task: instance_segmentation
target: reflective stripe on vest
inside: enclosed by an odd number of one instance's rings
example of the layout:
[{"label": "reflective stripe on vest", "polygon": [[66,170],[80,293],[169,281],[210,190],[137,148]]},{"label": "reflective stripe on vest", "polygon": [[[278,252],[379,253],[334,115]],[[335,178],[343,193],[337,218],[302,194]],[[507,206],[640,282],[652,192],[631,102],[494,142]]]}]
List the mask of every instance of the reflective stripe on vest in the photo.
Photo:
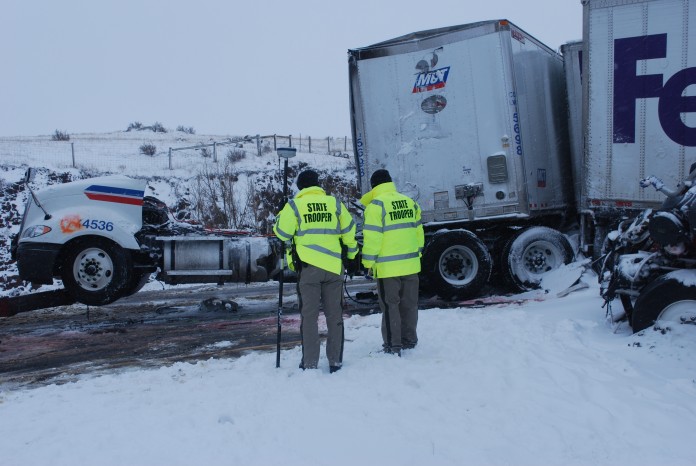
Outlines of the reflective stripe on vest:
[{"label": "reflective stripe on vest", "polygon": [[307,245],[302,245],[305,247],[312,250],[329,255],[336,258],[341,259],[341,254],[339,251],[338,253],[330,250],[321,246],[313,244],[309,244]]}]

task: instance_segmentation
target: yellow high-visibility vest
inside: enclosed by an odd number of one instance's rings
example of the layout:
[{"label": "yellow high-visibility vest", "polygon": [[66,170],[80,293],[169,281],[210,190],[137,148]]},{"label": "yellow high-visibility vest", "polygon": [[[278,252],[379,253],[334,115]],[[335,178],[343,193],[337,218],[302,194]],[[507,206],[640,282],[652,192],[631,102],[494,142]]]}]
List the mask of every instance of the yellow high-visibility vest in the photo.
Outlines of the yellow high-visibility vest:
[{"label": "yellow high-visibility vest", "polygon": [[393,181],[379,185],[363,196],[361,201],[366,207],[364,214],[362,261],[363,266],[368,269],[373,268],[375,277],[384,278],[409,275],[420,272],[421,268],[420,258],[424,247],[424,233],[421,221],[421,210],[418,204],[410,198],[398,192]]},{"label": "yellow high-visibility vest", "polygon": [[347,256],[350,260],[355,257],[358,251],[357,243],[355,236],[356,225],[344,204],[334,197],[326,194],[322,188],[314,186],[302,190],[291,200],[286,204],[278,215],[273,230],[276,236],[283,241],[294,241],[297,253],[301,261],[340,275],[343,271],[343,266],[341,258],[341,241],[347,249]]}]

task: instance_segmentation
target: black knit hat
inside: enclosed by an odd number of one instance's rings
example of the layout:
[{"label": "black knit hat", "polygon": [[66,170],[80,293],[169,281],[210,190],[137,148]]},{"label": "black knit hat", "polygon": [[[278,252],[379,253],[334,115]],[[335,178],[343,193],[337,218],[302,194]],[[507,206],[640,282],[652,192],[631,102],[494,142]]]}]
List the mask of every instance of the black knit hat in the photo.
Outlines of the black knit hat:
[{"label": "black knit hat", "polygon": [[299,174],[296,184],[299,190],[314,186],[319,186],[319,177],[318,173],[312,170],[305,170]]},{"label": "black knit hat", "polygon": [[374,188],[379,185],[384,183],[391,182],[392,179],[389,173],[386,169],[377,169],[372,175],[370,179],[371,187]]}]

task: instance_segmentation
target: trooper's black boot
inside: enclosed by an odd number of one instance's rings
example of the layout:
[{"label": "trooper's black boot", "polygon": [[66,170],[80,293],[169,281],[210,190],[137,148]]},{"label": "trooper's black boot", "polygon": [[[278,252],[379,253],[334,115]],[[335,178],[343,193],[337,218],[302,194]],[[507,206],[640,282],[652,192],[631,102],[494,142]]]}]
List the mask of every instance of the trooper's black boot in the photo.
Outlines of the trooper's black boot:
[{"label": "trooper's black boot", "polygon": [[336,372],[340,370],[342,366],[330,366],[329,371],[330,369],[330,373],[332,373]]}]

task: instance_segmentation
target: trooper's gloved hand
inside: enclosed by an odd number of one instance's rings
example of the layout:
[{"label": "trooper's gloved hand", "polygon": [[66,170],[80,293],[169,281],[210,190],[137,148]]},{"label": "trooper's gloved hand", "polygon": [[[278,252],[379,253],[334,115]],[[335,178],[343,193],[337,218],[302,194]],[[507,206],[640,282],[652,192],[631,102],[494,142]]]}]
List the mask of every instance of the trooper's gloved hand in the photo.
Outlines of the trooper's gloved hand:
[{"label": "trooper's gloved hand", "polygon": [[360,271],[360,263],[357,255],[355,258],[346,260],[346,271],[348,276],[352,278],[355,275]]},{"label": "trooper's gloved hand", "polygon": [[373,269],[369,268],[371,269],[367,269],[365,273],[365,278],[368,280],[373,280],[374,278],[373,273],[374,275]]}]

